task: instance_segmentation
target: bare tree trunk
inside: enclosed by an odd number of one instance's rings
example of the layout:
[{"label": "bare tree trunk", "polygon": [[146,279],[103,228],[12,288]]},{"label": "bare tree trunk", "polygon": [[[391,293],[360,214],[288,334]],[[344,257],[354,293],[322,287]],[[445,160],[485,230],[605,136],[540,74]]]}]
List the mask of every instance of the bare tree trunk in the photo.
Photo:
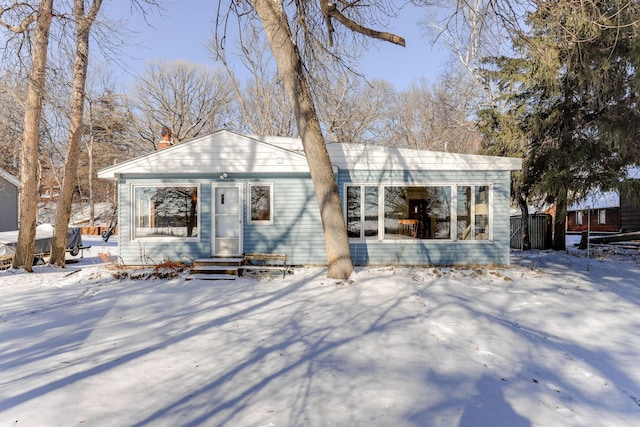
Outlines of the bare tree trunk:
[{"label": "bare tree trunk", "polygon": [[92,131],[90,135],[90,140],[88,146],[88,150],[89,172],[88,171],[89,178],[88,182],[89,186],[89,213],[90,221],[89,225],[94,227],[95,219],[95,204],[94,197],[93,178],[94,172],[93,174],[94,164],[93,152],[94,138]]},{"label": "bare tree trunk", "polygon": [[556,208],[554,226],[554,230],[553,243],[552,248],[555,250],[566,250],[566,232],[565,228],[566,224],[566,211],[567,205],[566,201],[567,199],[566,188],[564,188],[560,191],[564,192],[563,196],[557,198],[556,204]]},{"label": "bare tree trunk", "polygon": [[85,16],[84,0],[74,0],[74,13],[76,29],[76,52],[73,75],[69,136],[65,161],[64,177],[56,211],[50,263],[61,267],[65,267],[65,260],[68,224],[70,219],[74,190],[77,179],[77,174],[84,107],[85,89],[89,56],[89,38],[91,26],[96,17],[103,0],[94,0],[88,15]]},{"label": "bare tree trunk", "polygon": [[37,209],[38,167],[39,141],[39,127],[41,119],[45,80],[49,34],[53,13],[53,0],[41,0],[39,7],[31,52],[31,58],[32,62],[29,74],[27,101],[25,108],[24,123],[24,131],[20,159],[21,197],[20,195],[20,224],[13,268],[22,268],[31,273],[34,258]]},{"label": "bare tree trunk", "polygon": [[314,105],[308,80],[304,70],[300,53],[293,40],[285,10],[278,2],[271,0],[252,0],[256,11],[259,16],[264,28],[293,109],[299,133],[301,138],[315,189],[323,226],[329,268],[327,274],[328,278],[344,279],[349,277],[353,270],[348,238],[335,178],[332,166],[321,131]]},{"label": "bare tree trunk", "polygon": [[520,207],[521,211],[521,228],[522,246],[522,250],[531,250],[530,234],[529,225],[529,213],[527,201],[525,197],[521,193],[518,196],[518,203]]}]

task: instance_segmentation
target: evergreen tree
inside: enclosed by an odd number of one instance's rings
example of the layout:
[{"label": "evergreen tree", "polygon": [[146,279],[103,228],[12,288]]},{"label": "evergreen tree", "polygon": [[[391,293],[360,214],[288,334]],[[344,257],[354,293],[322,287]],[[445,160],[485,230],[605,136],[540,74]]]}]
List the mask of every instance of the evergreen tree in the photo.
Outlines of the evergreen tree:
[{"label": "evergreen tree", "polygon": [[[508,154],[524,154],[523,185],[531,194],[543,197],[557,206],[554,226],[554,249],[565,249],[565,229],[566,209],[569,204],[584,197],[589,189],[597,188],[610,189],[617,185],[638,158],[639,115],[638,100],[640,80],[636,77],[640,60],[638,30],[640,19],[640,5],[637,1],[610,0],[594,3],[560,0],[553,2],[537,2],[537,9],[528,15],[529,35],[516,41],[514,49],[519,55],[513,58],[488,58],[486,62],[489,66],[485,73],[492,87],[502,93],[493,107],[482,113],[482,126],[494,150],[503,150]],[[511,147],[507,135],[499,134],[509,122],[512,130],[520,133]]]}]

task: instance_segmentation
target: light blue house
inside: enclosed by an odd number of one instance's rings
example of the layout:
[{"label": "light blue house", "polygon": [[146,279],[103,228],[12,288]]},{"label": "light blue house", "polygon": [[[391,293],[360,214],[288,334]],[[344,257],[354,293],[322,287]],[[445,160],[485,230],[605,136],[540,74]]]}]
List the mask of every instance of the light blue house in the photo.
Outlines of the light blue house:
[{"label": "light blue house", "polygon": [[[247,253],[270,253],[287,254],[291,265],[326,265],[325,245],[317,201],[300,140],[295,138],[246,136],[223,130],[102,170],[99,178],[116,180],[118,185],[119,258],[126,264],[231,256]],[[469,265],[486,264],[507,265],[509,261],[509,210],[510,172],[521,168],[521,159],[426,151],[342,143],[328,143],[327,147],[333,164],[348,230],[352,257],[355,265]]]}]

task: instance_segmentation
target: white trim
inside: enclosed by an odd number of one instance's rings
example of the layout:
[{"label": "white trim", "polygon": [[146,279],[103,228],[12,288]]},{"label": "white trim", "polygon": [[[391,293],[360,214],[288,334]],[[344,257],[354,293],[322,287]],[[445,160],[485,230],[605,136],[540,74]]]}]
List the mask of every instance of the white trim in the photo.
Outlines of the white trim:
[{"label": "white trim", "polygon": [[[247,186],[247,224],[256,225],[273,225],[274,223],[275,214],[274,209],[275,205],[274,201],[275,197],[274,190],[274,183],[265,183],[256,181],[254,182],[249,182]],[[270,216],[268,220],[252,220],[251,216],[252,214],[251,195],[251,191],[252,187],[269,187],[269,208]]]},{"label": "white trim", "polygon": [[[106,168],[98,172],[98,178],[115,179],[121,174],[152,174],[169,173],[200,174],[217,174],[225,172],[232,174],[261,173],[309,173],[307,160],[303,152],[299,150],[301,144],[290,138],[268,137],[263,138],[247,136],[224,130],[220,130],[211,134],[136,158],[120,164]],[[522,160],[517,158],[463,154],[397,148],[348,143],[327,143],[327,147],[334,173],[340,170],[413,171],[430,170],[465,171],[508,171],[521,169]]]},{"label": "white trim", "polygon": [[0,176],[13,185],[19,190],[20,190],[21,186],[21,182],[18,178],[14,176],[4,169],[0,167]]},{"label": "white trim", "polygon": [[[465,244],[473,242],[492,242],[494,229],[494,185],[490,183],[446,183],[436,182],[427,184],[399,182],[387,183],[363,183],[359,181],[343,183],[343,214],[347,222],[348,187],[360,187],[360,216],[361,220],[360,229],[360,238],[349,238],[349,242],[371,242],[375,240],[363,238],[364,229],[363,225],[364,211],[364,187],[378,187],[378,237],[376,241],[382,243],[391,243],[414,244],[418,242],[464,242]],[[440,187],[450,187],[450,234],[448,239],[394,239],[385,239],[384,214],[385,210],[384,197],[386,187],[410,187],[417,188]],[[471,187],[470,214],[469,222],[472,239],[457,239],[457,201],[458,187]],[[475,239],[475,191],[476,187],[488,187],[488,226],[489,230],[487,239]]]},{"label": "white trim", "polygon": [[[210,252],[213,257],[220,256],[240,256],[243,254],[244,208],[243,194],[244,190],[244,182],[224,181],[216,181],[211,183],[211,197],[210,201],[211,205],[211,241]],[[218,251],[216,237],[216,187],[235,187],[238,192],[238,249],[237,253],[223,253]]]},{"label": "white trim", "polygon": [[[129,209],[130,224],[129,237],[130,242],[200,242],[202,237],[201,218],[201,206],[202,200],[201,183],[179,181],[175,182],[157,182],[152,180],[144,182],[129,184],[129,196],[130,200]],[[135,188],[150,188],[152,187],[162,187],[166,188],[187,187],[196,187],[198,199],[196,208],[197,222],[196,226],[198,231],[198,235],[193,237],[167,236],[146,236],[136,237],[135,233],[136,227],[136,207]]]}]

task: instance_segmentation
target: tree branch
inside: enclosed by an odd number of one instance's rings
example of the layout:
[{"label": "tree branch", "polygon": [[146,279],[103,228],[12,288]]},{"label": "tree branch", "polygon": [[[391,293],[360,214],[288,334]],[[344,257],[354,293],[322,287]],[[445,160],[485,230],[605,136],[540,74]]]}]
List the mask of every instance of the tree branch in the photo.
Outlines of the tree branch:
[{"label": "tree branch", "polygon": [[334,18],[339,22],[352,31],[359,33],[368,37],[390,42],[404,47],[406,45],[404,38],[392,33],[377,31],[361,25],[342,14],[338,9],[335,3],[330,0],[321,0],[322,4],[322,12],[327,23],[327,28],[329,32],[329,43],[332,47],[333,39],[332,34],[334,30],[330,19]]}]

